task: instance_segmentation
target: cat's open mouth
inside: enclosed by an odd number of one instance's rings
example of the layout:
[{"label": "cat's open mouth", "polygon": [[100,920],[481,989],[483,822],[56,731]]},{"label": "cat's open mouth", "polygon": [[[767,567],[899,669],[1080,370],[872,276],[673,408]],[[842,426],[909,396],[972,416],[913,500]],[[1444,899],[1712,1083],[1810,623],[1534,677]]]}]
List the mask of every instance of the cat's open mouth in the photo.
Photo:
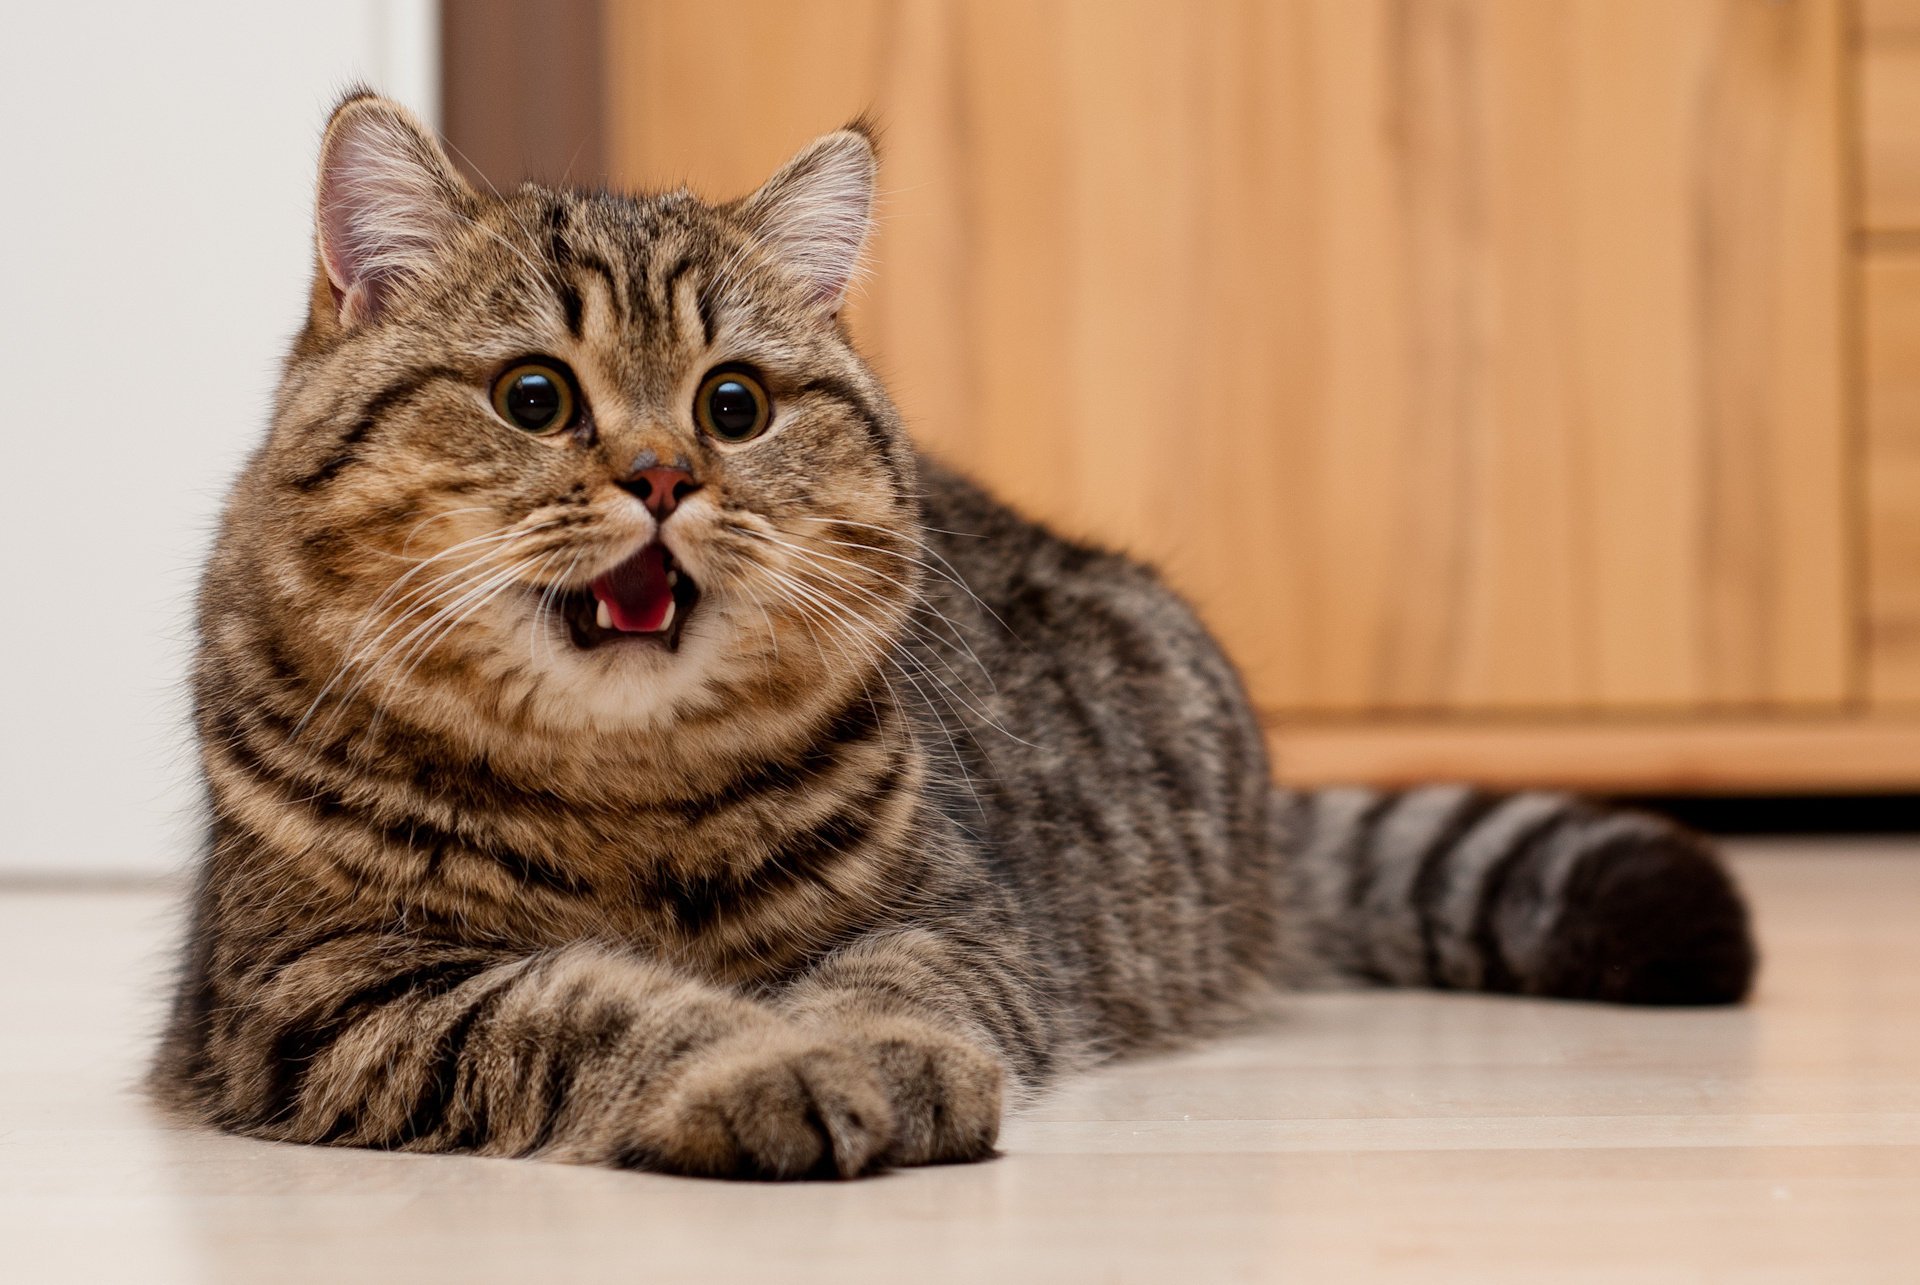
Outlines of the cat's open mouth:
[{"label": "cat's open mouth", "polygon": [[655,539],[612,570],[595,579],[588,588],[567,593],[556,600],[554,608],[566,621],[574,645],[585,650],[619,637],[652,642],[676,651],[685,623],[697,605],[700,591],[690,576],[680,569],[665,545]]}]

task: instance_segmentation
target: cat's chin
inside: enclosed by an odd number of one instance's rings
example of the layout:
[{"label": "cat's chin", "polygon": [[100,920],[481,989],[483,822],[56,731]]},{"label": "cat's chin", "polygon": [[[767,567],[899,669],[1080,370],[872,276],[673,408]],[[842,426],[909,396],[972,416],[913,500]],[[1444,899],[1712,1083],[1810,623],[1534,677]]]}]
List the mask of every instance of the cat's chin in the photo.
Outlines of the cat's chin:
[{"label": "cat's chin", "polygon": [[597,733],[667,729],[693,709],[709,707],[719,679],[731,670],[735,638],[727,612],[710,602],[692,627],[679,632],[672,649],[662,637],[634,634],[606,638],[584,648],[569,641],[573,625],[553,608],[535,605],[544,639],[528,644],[526,621],[502,630],[504,644],[496,656],[501,668],[493,675],[502,696],[520,703],[542,725]]}]

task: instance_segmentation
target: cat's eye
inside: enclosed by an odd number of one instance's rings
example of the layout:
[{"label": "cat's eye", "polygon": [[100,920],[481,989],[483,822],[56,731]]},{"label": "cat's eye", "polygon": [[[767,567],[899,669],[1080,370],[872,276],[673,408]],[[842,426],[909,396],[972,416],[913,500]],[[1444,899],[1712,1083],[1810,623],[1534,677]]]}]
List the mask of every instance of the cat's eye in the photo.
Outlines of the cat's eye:
[{"label": "cat's eye", "polygon": [[574,418],[575,398],[570,377],[559,363],[545,360],[529,360],[515,364],[498,377],[492,391],[492,404],[497,414],[508,423],[529,433],[546,434],[566,427]]},{"label": "cat's eye", "polygon": [[771,403],[766,391],[751,373],[736,367],[723,367],[710,372],[702,382],[695,400],[695,417],[701,428],[710,435],[724,442],[737,443],[751,440],[765,431],[771,419]]}]

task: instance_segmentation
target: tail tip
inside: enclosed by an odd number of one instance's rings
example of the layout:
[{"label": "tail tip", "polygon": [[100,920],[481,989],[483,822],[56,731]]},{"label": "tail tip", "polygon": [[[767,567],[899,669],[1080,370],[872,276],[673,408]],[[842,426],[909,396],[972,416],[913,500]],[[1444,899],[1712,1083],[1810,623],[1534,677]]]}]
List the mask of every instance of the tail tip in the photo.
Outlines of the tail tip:
[{"label": "tail tip", "polygon": [[1749,996],[1758,966],[1758,953],[1751,930],[1747,907],[1735,882],[1704,840],[1676,829],[1602,861],[1590,862],[1566,893],[1570,911],[1557,934],[1538,980],[1543,993],[1638,1005],[1696,1006],[1736,1004]]}]

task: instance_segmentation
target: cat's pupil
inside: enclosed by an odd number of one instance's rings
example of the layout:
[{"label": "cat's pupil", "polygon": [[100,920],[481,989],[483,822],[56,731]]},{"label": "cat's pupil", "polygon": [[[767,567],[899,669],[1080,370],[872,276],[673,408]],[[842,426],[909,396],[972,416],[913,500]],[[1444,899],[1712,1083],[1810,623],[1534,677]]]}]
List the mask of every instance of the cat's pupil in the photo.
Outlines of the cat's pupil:
[{"label": "cat's pupil", "polygon": [[709,417],[714,428],[722,434],[741,435],[751,433],[758,426],[759,410],[756,398],[744,384],[736,380],[727,380],[715,386],[709,396]]},{"label": "cat's pupil", "polygon": [[508,389],[506,400],[508,413],[515,423],[524,428],[534,430],[550,427],[562,407],[562,394],[555,380],[545,374],[527,373],[516,378]]}]

